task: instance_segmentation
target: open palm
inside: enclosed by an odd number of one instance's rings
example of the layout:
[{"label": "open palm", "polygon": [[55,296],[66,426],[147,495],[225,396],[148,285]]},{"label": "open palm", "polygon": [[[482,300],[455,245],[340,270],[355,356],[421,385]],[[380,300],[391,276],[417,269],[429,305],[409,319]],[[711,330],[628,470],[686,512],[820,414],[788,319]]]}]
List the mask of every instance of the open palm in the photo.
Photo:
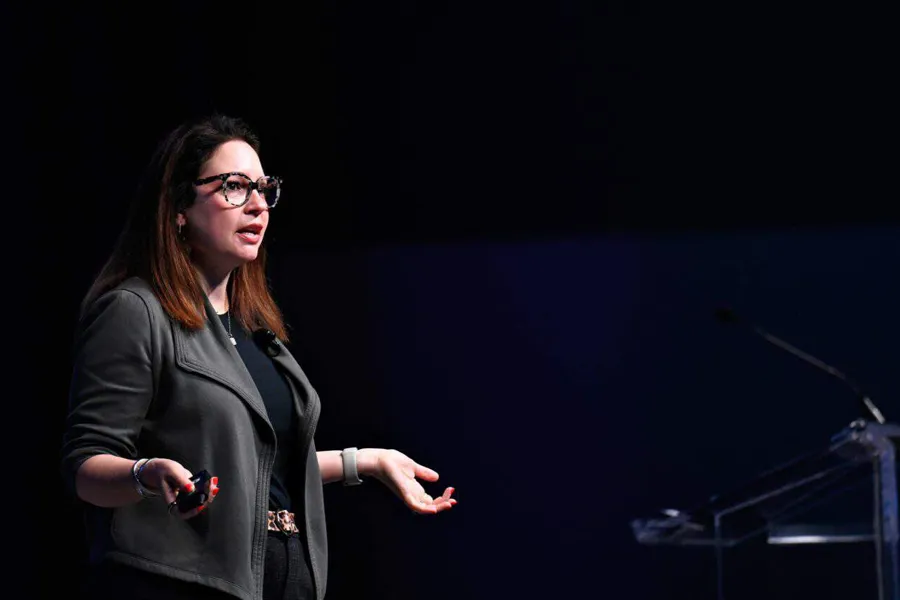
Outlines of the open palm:
[{"label": "open palm", "polygon": [[448,509],[456,505],[457,500],[451,497],[455,490],[451,487],[447,487],[441,496],[434,498],[427,493],[418,479],[434,483],[439,477],[438,473],[431,469],[419,464],[404,454],[396,450],[383,450],[378,456],[374,476],[381,481],[399,497],[409,508],[418,513],[425,514],[435,514]]}]

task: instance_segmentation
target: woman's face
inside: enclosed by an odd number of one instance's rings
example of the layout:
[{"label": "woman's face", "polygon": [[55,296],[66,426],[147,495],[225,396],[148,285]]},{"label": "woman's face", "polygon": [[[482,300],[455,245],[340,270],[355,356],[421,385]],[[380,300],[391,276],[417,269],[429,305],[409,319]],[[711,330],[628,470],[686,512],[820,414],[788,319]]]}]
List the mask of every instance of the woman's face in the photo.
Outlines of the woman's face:
[{"label": "woman's face", "polygon": [[[212,277],[223,276],[242,264],[256,259],[268,224],[269,213],[266,201],[254,189],[244,206],[236,206],[227,200],[225,194],[225,185],[220,178],[196,187],[196,198],[192,206],[178,215],[177,223],[184,226],[184,233],[191,248],[192,260]],[[205,164],[198,175],[198,180],[225,173],[240,172],[256,182],[264,173],[259,158],[253,148],[244,141],[234,140],[222,144]],[[233,188],[237,187],[234,182],[229,181]]]}]

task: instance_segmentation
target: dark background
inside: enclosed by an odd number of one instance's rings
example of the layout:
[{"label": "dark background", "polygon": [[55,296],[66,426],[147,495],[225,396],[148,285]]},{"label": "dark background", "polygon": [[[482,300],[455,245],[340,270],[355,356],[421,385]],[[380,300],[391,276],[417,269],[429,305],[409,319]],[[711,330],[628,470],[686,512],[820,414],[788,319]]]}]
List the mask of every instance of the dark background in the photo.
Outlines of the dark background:
[{"label": "dark background", "polygon": [[[160,136],[183,119],[216,110],[244,117],[260,132],[265,170],[283,175],[286,187],[269,232],[273,287],[293,329],[293,350],[324,399],[318,447],[394,446],[442,473],[441,484],[457,486],[459,506],[435,518],[414,517],[382,487],[327,488],[331,557],[330,598],[712,598],[713,561],[706,550],[641,547],[632,538],[628,522],[667,506],[688,507],[796,454],[818,447],[859,414],[852,397],[838,382],[742,331],[724,329],[712,319],[712,308],[726,303],[863,381],[890,419],[900,411],[895,363],[897,330],[896,119],[891,14],[874,7],[564,2],[309,3],[287,9],[256,3],[232,10],[210,3],[109,8],[30,6],[3,11],[6,211],[7,416],[4,420],[7,539],[15,554],[13,580],[32,598],[78,575],[84,557],[78,513],[62,498],[56,467],[70,366],[69,346],[78,303],[117,236],[135,180]],[[872,597],[867,549],[859,547],[750,549],[738,577],[744,597]]]}]

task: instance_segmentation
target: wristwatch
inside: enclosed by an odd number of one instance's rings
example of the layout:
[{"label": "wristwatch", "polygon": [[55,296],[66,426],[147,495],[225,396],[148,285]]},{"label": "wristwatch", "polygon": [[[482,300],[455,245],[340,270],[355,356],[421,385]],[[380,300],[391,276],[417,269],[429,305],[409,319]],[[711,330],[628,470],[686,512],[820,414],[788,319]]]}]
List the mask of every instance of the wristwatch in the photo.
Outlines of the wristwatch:
[{"label": "wristwatch", "polygon": [[358,476],[356,455],[357,451],[357,447],[351,447],[349,448],[345,448],[341,453],[344,479],[343,480],[343,485],[347,486],[358,485],[364,482]]}]

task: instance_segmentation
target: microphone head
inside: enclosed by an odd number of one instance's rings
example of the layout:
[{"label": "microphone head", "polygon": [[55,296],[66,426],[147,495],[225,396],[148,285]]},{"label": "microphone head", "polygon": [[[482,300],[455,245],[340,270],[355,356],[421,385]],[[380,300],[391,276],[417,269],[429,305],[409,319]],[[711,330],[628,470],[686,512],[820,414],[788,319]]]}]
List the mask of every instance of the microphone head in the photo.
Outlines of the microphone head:
[{"label": "microphone head", "polygon": [[736,323],[740,321],[740,319],[736,313],[731,309],[727,307],[719,307],[714,312],[715,316],[720,322],[725,323]]},{"label": "microphone head", "polygon": [[252,336],[254,341],[260,349],[264,351],[268,356],[273,357],[278,355],[281,351],[277,337],[274,332],[268,329],[258,329],[253,332]]}]

